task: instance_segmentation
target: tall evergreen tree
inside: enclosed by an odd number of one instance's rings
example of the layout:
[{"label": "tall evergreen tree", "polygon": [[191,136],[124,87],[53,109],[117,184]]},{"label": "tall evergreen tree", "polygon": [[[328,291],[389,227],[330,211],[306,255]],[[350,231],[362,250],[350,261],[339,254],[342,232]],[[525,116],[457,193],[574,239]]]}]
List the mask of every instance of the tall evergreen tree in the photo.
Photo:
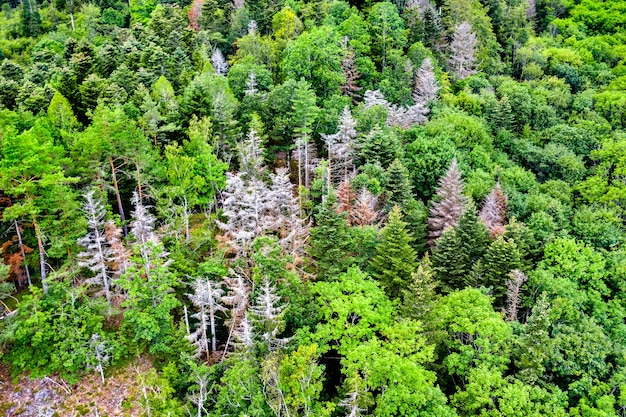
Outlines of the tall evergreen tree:
[{"label": "tall evergreen tree", "polygon": [[411,281],[411,275],[417,266],[415,250],[411,247],[412,238],[407,229],[407,224],[402,219],[402,215],[399,207],[395,205],[390,213],[387,225],[383,228],[381,241],[376,247],[376,253],[370,262],[372,269],[372,276],[376,278],[385,289],[390,298],[395,298],[400,296],[403,290],[407,288]]},{"label": "tall evergreen tree", "polygon": [[319,277],[323,279],[328,279],[346,271],[354,260],[354,247],[348,223],[345,218],[345,213],[337,213],[337,197],[331,192],[326,198],[315,218],[316,226],[311,231],[311,244],[310,253],[318,267]]},{"label": "tall evergreen tree", "polygon": [[521,268],[521,257],[516,244],[512,239],[506,239],[501,236],[491,244],[486,252],[482,263],[481,284],[487,287],[491,287],[494,297],[494,305],[500,307],[504,306],[507,293],[507,282],[510,277],[511,271]]},{"label": "tall evergreen tree", "polygon": [[407,169],[400,160],[396,158],[387,169],[386,174],[386,185],[385,190],[387,199],[387,203],[391,206],[397,206],[404,208],[408,202],[412,199],[411,185],[409,177],[409,173]]},{"label": "tall evergreen tree", "polygon": [[403,297],[402,310],[404,315],[413,318],[420,320],[424,319],[432,309],[436,302],[438,297],[435,291],[438,285],[433,267],[427,252],[418,266],[416,271],[412,273],[411,282],[406,290],[403,291]]}]

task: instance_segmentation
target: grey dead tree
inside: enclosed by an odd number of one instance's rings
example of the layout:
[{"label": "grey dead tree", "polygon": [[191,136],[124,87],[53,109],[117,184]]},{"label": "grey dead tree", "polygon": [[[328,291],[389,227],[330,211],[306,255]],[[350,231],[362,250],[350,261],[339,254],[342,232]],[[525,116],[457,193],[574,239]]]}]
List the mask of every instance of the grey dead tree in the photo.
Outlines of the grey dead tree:
[{"label": "grey dead tree", "polygon": [[84,195],[85,201],[83,208],[87,220],[89,232],[83,237],[78,240],[78,244],[86,250],[78,254],[79,266],[89,268],[96,276],[87,280],[88,283],[97,285],[103,287],[107,302],[111,307],[111,279],[107,265],[111,262],[112,252],[105,235],[105,225],[104,218],[106,214],[106,210],[100,200],[96,198],[94,190],[90,190]]},{"label": "grey dead tree", "polygon": [[467,198],[463,194],[464,185],[461,177],[461,173],[456,158],[454,158],[445,174],[439,181],[439,186],[436,191],[436,196],[433,204],[430,210],[430,216],[428,219],[428,242],[430,246],[434,245],[436,240],[442,235],[444,231],[457,225],[464,211]]},{"label": "grey dead tree", "polygon": [[101,335],[94,333],[91,337],[89,342],[89,346],[91,351],[91,362],[90,368],[95,370],[100,373],[101,379],[103,385],[105,384],[104,369],[107,365],[111,359],[110,354],[110,348],[106,346],[106,342],[102,339]]},{"label": "grey dead tree", "polygon": [[499,183],[497,183],[488,195],[485,200],[479,214],[479,217],[490,232],[493,237],[499,236],[505,233],[505,223],[507,208],[507,198],[502,189]]},{"label": "grey dead tree", "polygon": [[476,57],[475,55],[478,42],[476,35],[472,30],[471,24],[465,21],[455,26],[452,41],[449,46],[450,52],[449,66],[457,79],[461,80],[475,73]]},{"label": "grey dead tree", "polygon": [[253,322],[260,331],[263,338],[267,343],[269,351],[272,351],[285,345],[289,339],[280,338],[276,337],[283,331],[285,326],[284,315],[286,311],[287,305],[281,303],[281,299],[277,292],[276,287],[272,284],[268,278],[265,278],[253,305],[250,309],[253,318]]},{"label": "grey dead tree", "polygon": [[[197,278],[193,285],[194,293],[188,295],[194,305],[198,308],[198,312],[191,315],[199,321],[197,330],[185,337],[196,346],[197,350],[196,357],[198,358],[204,355],[207,362],[210,358],[210,352],[216,352],[216,313],[219,311],[227,311],[221,304],[224,291],[219,283],[214,282],[206,278]],[[209,350],[209,338],[211,345]]]},{"label": "grey dead tree", "polygon": [[415,85],[413,93],[413,99],[415,103],[421,103],[425,106],[427,106],[429,102],[435,100],[440,87],[436,78],[433,65],[431,59],[427,57],[423,60],[422,64],[417,72],[415,80]]},{"label": "grey dead tree", "polygon": [[529,279],[524,273],[519,270],[512,270],[509,275],[511,279],[506,281],[507,289],[507,318],[510,322],[517,320],[517,314],[521,297],[521,293],[522,285]]},{"label": "grey dead tree", "polygon": [[228,64],[221,51],[219,48],[215,47],[212,52],[211,59],[212,64],[216,74],[224,76],[228,73]]},{"label": "grey dead tree", "polygon": [[250,291],[250,287],[247,279],[244,275],[231,270],[230,276],[224,277],[224,281],[228,289],[227,295],[222,297],[222,300],[225,305],[230,306],[230,318],[224,322],[230,328],[228,337],[222,358],[224,358],[228,349],[231,340],[235,332],[241,325],[242,321],[246,316],[249,303]]},{"label": "grey dead tree", "polygon": [[332,185],[336,185],[341,181],[346,181],[354,169],[353,161],[354,147],[354,140],[357,136],[356,127],[356,123],[347,105],[342,112],[339,121],[337,132],[333,134],[323,134],[322,137],[326,144],[328,152],[328,163],[327,186],[329,190]]}]

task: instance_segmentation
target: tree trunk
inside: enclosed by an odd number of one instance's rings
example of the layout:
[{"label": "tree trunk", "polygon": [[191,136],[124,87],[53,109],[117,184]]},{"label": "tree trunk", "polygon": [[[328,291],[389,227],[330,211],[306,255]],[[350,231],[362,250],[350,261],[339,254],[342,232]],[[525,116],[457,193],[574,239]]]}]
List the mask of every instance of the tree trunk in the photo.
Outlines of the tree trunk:
[{"label": "tree trunk", "polygon": [[32,217],[38,244],[39,256],[40,260],[41,280],[44,293],[47,293],[48,287],[47,283],[47,279],[44,247],[43,244],[43,238],[38,224],[35,216],[33,215]]},{"label": "tree trunk", "polygon": [[23,243],[19,226],[16,219],[15,221],[14,219],[14,226],[16,230],[16,233],[18,237],[18,241],[20,249],[20,254],[22,258],[22,262],[24,262],[24,267],[26,274],[29,287],[33,284],[32,283],[31,278],[28,266],[25,262],[25,253]]},{"label": "tree trunk", "polygon": [[110,167],[111,165],[113,184],[115,193],[118,206],[118,209],[122,223],[124,235],[126,237],[128,236],[128,232],[126,222],[126,220],[123,207],[120,194],[116,174],[116,170],[113,159],[110,155],[109,159]]}]

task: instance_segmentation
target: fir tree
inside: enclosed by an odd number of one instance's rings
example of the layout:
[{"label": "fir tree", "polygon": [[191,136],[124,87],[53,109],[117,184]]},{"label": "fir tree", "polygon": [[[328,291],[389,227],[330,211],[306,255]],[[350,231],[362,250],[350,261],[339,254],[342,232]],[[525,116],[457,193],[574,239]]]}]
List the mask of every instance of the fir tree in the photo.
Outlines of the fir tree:
[{"label": "fir tree", "polygon": [[405,316],[419,320],[423,320],[430,312],[436,303],[438,297],[436,291],[438,284],[435,277],[435,272],[433,268],[428,253],[426,253],[418,266],[416,271],[411,274],[411,282],[406,290],[403,291],[403,298],[402,309]]},{"label": "fir tree", "polygon": [[372,269],[372,274],[381,284],[385,289],[389,297],[393,299],[401,295],[402,291],[409,287],[411,280],[411,275],[415,269],[416,265],[416,254],[414,250],[411,246],[412,238],[406,228],[407,224],[402,219],[402,215],[399,207],[395,206],[390,213],[387,225],[383,229],[380,243],[376,247],[376,251],[374,256],[370,262]]},{"label": "fir tree", "polygon": [[[194,305],[198,308],[198,312],[191,316],[198,319],[198,326],[197,330],[187,336],[188,340],[197,346],[196,358],[204,357],[208,362],[210,353],[216,351],[216,324],[215,320],[217,312],[227,310],[221,305],[222,297],[224,292],[220,285],[208,279],[197,278],[193,285],[194,293],[188,295]],[[211,344],[209,350],[209,339]]]},{"label": "fir tree", "polygon": [[253,318],[253,322],[259,329],[261,335],[267,344],[268,349],[271,351],[283,346],[289,340],[278,338],[278,335],[284,330],[285,326],[284,316],[287,305],[281,303],[280,297],[275,286],[271,284],[270,280],[266,276],[254,303],[250,309]]},{"label": "fir tree", "polygon": [[498,132],[500,130],[511,130],[513,126],[514,119],[511,104],[509,98],[505,95],[498,101],[495,107],[491,120],[492,128],[494,132]]},{"label": "fir tree", "polygon": [[517,315],[521,299],[521,286],[529,279],[524,273],[516,269],[510,272],[509,277],[511,278],[507,282],[507,293],[506,308],[507,318],[510,322],[517,320]]},{"label": "fir tree", "polygon": [[465,21],[457,25],[456,24],[450,48],[450,57],[449,64],[450,68],[458,79],[463,79],[475,73],[475,64],[476,58],[475,54],[478,41],[476,35],[472,30],[472,26]]},{"label": "fir tree", "polygon": [[[359,97],[358,93],[362,88],[357,85],[356,82],[360,78],[360,74],[356,65],[354,52],[348,47],[348,51],[342,62],[342,67],[346,80],[341,87],[341,92],[351,98],[353,104],[357,106]],[[343,41],[347,46],[347,36]]]},{"label": "fir tree", "polygon": [[310,254],[317,265],[320,279],[325,279],[338,276],[340,273],[345,272],[354,260],[353,254],[354,250],[354,246],[349,227],[344,213],[337,213],[337,197],[331,192],[326,198],[315,217],[316,226],[311,231],[311,243]]},{"label": "fir tree", "polygon": [[352,224],[352,218],[351,214],[353,210],[353,204],[356,198],[356,194],[352,188],[349,181],[342,182],[337,191],[337,198],[338,202],[337,213],[346,213],[346,219],[348,224]]},{"label": "fir tree", "polygon": [[409,173],[407,169],[400,160],[396,158],[388,167],[386,173],[386,183],[385,192],[388,206],[400,206],[402,209],[412,198],[411,185],[409,177]]},{"label": "fir tree", "polygon": [[486,198],[482,208],[481,209],[479,216],[493,237],[499,236],[505,234],[505,220],[507,212],[507,197],[503,192],[499,183],[497,183]]},{"label": "fir tree", "polygon": [[220,49],[216,47],[213,50],[211,57],[211,62],[216,74],[224,76],[228,73],[228,64],[222,53]]},{"label": "fir tree", "polygon": [[414,103],[421,103],[425,106],[427,106],[429,102],[435,100],[438,92],[440,88],[436,79],[433,66],[431,59],[427,57],[423,61],[421,66],[417,73],[415,81],[415,88],[413,94]]},{"label": "fir tree", "polygon": [[78,240],[78,244],[87,250],[78,254],[79,261],[79,265],[87,268],[94,272],[96,276],[86,281],[103,287],[107,302],[111,307],[111,278],[107,266],[110,262],[112,253],[111,249],[107,243],[104,227],[104,219],[106,211],[100,200],[94,197],[94,190],[89,190],[85,196],[85,202],[83,209],[86,216],[89,230],[86,236]]},{"label": "fir tree", "polygon": [[483,265],[483,271],[481,275],[481,283],[487,287],[491,287],[494,297],[494,306],[504,307],[507,291],[507,280],[509,279],[511,271],[521,268],[521,263],[520,254],[516,244],[512,239],[506,239],[501,236],[492,242],[484,256]]},{"label": "fir tree", "polygon": [[354,120],[347,105],[342,112],[339,120],[338,131],[334,134],[323,134],[322,136],[326,143],[328,152],[328,159],[329,163],[328,168],[328,182],[336,185],[338,181],[346,181],[353,170],[354,139],[357,137],[356,126],[356,121]]},{"label": "fir tree", "polygon": [[353,225],[364,226],[373,224],[378,219],[380,215],[379,211],[377,209],[378,201],[377,197],[364,187],[361,190],[358,195],[355,203],[350,214],[350,217]]},{"label": "fir tree", "polygon": [[437,274],[438,279],[442,284],[442,289],[446,292],[474,284],[474,278],[471,272],[483,257],[487,248],[488,237],[486,228],[478,219],[473,205],[469,204],[459,221],[458,225],[445,231],[443,236],[438,240],[433,251],[432,259],[433,267]]},{"label": "fir tree", "polygon": [[463,194],[463,183],[456,159],[454,157],[445,175],[440,179],[434,203],[430,211],[430,216],[428,220],[429,237],[428,242],[431,248],[446,229],[456,226],[464,210],[467,199]]}]

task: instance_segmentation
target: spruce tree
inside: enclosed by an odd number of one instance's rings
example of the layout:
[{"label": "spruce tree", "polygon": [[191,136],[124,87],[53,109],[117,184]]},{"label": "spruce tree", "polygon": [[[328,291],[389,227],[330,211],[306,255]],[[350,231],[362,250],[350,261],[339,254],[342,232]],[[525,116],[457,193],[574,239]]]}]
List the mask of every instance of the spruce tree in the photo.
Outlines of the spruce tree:
[{"label": "spruce tree", "polygon": [[390,298],[395,298],[401,295],[402,291],[408,287],[411,281],[411,275],[416,267],[416,255],[415,251],[411,246],[412,238],[407,229],[407,223],[403,222],[401,212],[399,206],[395,206],[390,213],[387,225],[383,228],[381,241],[376,247],[376,251],[374,256],[370,262],[372,269],[372,274],[381,284],[385,289]]},{"label": "spruce tree", "polygon": [[471,273],[476,264],[480,262],[484,255],[487,248],[488,239],[486,227],[478,220],[474,206],[470,204],[465,211],[457,226],[446,230],[434,249],[432,258],[433,268],[437,273],[437,277],[442,283],[442,288],[445,293],[454,289],[458,289],[474,284],[474,278]]},{"label": "spruce tree", "polygon": [[429,255],[426,253],[415,272],[411,276],[412,280],[408,288],[403,291],[403,302],[402,307],[404,317],[405,316],[421,320],[430,312],[437,300],[436,290],[438,285]]},{"label": "spruce tree", "polygon": [[434,245],[436,241],[446,229],[457,225],[464,209],[467,199],[463,194],[463,184],[461,175],[456,158],[454,158],[451,163],[446,173],[439,181],[439,187],[436,191],[435,201],[430,211],[431,215],[428,220],[429,237],[428,242],[430,246]]},{"label": "spruce tree", "polygon": [[399,206],[404,208],[408,202],[412,199],[411,185],[409,177],[409,173],[407,169],[397,157],[387,169],[386,174],[387,183],[386,188],[387,201],[390,206]]},{"label": "spruce tree", "polygon": [[330,193],[326,198],[315,218],[316,226],[310,231],[311,241],[311,246],[310,253],[318,267],[318,277],[322,279],[330,280],[347,270],[354,260],[354,246],[349,226],[345,218],[346,213],[337,213],[337,199],[334,193]]},{"label": "spruce tree", "polygon": [[507,291],[507,281],[509,280],[511,271],[521,268],[521,259],[519,251],[514,241],[501,236],[493,242],[492,242],[484,256],[483,265],[483,270],[481,276],[481,284],[492,289],[494,300],[494,306],[503,307],[505,302]]}]

